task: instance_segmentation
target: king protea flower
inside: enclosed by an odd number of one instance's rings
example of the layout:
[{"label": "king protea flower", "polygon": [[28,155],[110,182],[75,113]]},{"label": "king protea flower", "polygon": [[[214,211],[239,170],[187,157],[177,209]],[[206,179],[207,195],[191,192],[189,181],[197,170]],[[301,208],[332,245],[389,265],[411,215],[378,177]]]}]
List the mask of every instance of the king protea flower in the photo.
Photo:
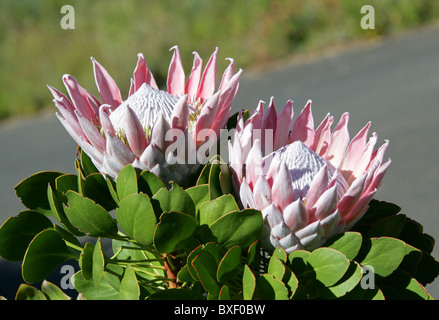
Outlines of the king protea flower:
[{"label": "king protea flower", "polygon": [[379,188],[390,161],[383,163],[383,158],[388,145],[388,140],[378,149],[374,150],[377,139],[376,132],[368,139],[370,121],[351,141],[348,129],[349,114],[345,113],[332,131],[333,116],[328,115],[315,130],[310,100],[306,105],[294,122],[292,101],[288,101],[278,116],[272,97],[268,110],[264,113],[263,102],[260,102],[257,108],[245,122],[241,113],[238,117],[238,121],[233,141],[229,143],[229,160],[233,175],[234,185],[243,207],[249,207],[261,210],[264,218],[264,231],[261,240],[266,249],[282,246],[288,253],[297,249],[311,250],[320,246],[331,236],[351,228],[365,212],[371,199]]},{"label": "king protea flower", "polygon": [[93,65],[95,79],[101,101],[81,86],[75,78],[70,75],[64,75],[62,79],[70,97],[50,86],[56,107],[60,110],[57,116],[65,128],[82,149],[88,154],[99,171],[115,178],[123,167],[130,164],[143,170],[150,170],[165,180],[180,182],[200,165],[200,159],[189,161],[191,156],[212,137],[217,137],[227,121],[231,110],[231,104],[237,92],[241,70],[234,74],[234,60],[229,58],[230,63],[224,72],[221,82],[216,92],[217,49],[212,54],[203,71],[201,57],[195,51],[193,65],[186,82],[180,51],[175,45],[167,76],[167,91],[160,90],[142,54],[138,54],[138,60],[131,81],[131,85],[127,99],[123,101],[120,91],[112,77],[95,59],[91,58]]}]

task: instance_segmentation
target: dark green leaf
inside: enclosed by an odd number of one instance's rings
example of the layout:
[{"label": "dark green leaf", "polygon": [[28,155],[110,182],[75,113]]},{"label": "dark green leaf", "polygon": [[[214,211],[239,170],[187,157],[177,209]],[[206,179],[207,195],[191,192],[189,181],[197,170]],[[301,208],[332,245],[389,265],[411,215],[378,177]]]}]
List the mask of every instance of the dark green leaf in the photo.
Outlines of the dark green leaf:
[{"label": "dark green leaf", "polygon": [[275,279],[272,275],[268,274],[264,274],[257,279],[257,292],[259,297],[263,300],[288,300],[288,290],[283,282],[279,279]]},{"label": "dark green leaf", "polygon": [[47,171],[43,171],[45,172],[40,172],[30,176],[30,177],[25,179],[21,182],[15,187],[16,193],[25,207],[32,210],[37,211],[46,215],[52,215],[47,197],[47,188],[49,184],[55,187],[55,179],[63,174],[59,172]]},{"label": "dark green leaf", "polygon": [[110,237],[117,234],[117,225],[110,215],[104,208],[88,198],[84,197],[74,191],[70,191],[67,193],[68,203],[64,210],[65,213],[70,222],[82,232],[88,233],[94,236],[103,236]]},{"label": "dark green leaf", "polygon": [[220,262],[218,267],[217,274],[217,280],[222,283],[224,283],[228,281],[235,276],[238,268],[241,267],[241,257],[242,251],[239,246],[234,246],[229,249]]},{"label": "dark green leaf", "polygon": [[328,240],[325,244],[325,246],[335,249],[345,254],[348,259],[354,259],[358,253],[361,247],[362,243],[362,237],[360,233],[356,232],[345,232],[345,233],[335,236]]},{"label": "dark green leaf", "polygon": [[285,274],[285,267],[281,260],[276,257],[272,256],[269,261],[267,273],[271,275],[276,279],[282,280]]},{"label": "dark green leaf", "polygon": [[79,263],[79,265],[81,269],[82,276],[87,280],[92,279],[93,275],[93,255],[95,246],[88,242],[85,245],[83,250],[80,256]]},{"label": "dark green leaf", "polygon": [[160,189],[152,198],[152,199],[157,201],[152,201],[157,216],[166,211],[174,211],[184,213],[193,217],[195,217],[195,207],[194,203],[189,195],[181,187],[174,183],[170,191],[165,188]]},{"label": "dark green leaf", "polygon": [[312,267],[316,275],[316,279],[318,280],[326,286],[331,286],[341,279],[346,272],[348,268],[350,263],[346,256],[340,252],[334,249],[322,247],[315,250],[307,257],[307,261]]},{"label": "dark green leaf", "polygon": [[71,259],[76,259],[77,255],[73,254],[69,249],[59,234],[55,230],[48,229],[37,234],[31,242],[26,252],[22,266],[22,275],[24,280],[29,283],[33,283],[41,281],[57,268],[60,265],[64,262]]},{"label": "dark green leaf", "polygon": [[365,257],[359,261],[362,266],[369,266],[373,267],[376,274],[383,277],[390,275],[400,264],[404,260],[406,246],[404,242],[393,238],[383,237],[381,238],[373,238],[368,242],[366,246],[363,246],[361,255]]},{"label": "dark green leaf", "polygon": [[150,246],[153,242],[154,233],[157,221],[152,204],[148,195],[140,193],[141,194],[133,194],[126,197],[119,203],[119,207],[116,211],[116,218],[121,228],[127,236],[145,246]]},{"label": "dark green leaf", "polygon": [[51,222],[47,217],[40,213],[35,211],[23,211],[16,217],[11,217],[5,222],[3,224],[0,229],[0,256],[9,261],[18,261],[22,260],[29,244],[34,237],[40,232],[53,226]]},{"label": "dark green leaf", "polygon": [[128,165],[122,169],[119,173],[116,180],[116,186],[117,194],[120,201],[127,196],[131,194],[138,193],[138,189],[137,174],[133,166],[132,165]]},{"label": "dark green leaf", "polygon": [[206,224],[209,225],[222,216],[233,211],[238,211],[239,209],[234,197],[231,195],[223,195],[215,199],[205,202],[200,207],[199,213],[199,217],[200,225]]},{"label": "dark green leaf", "polygon": [[184,245],[184,241],[191,237],[197,226],[196,220],[191,216],[184,213],[170,211],[172,212],[164,212],[160,217],[160,221],[157,225],[154,235],[154,245],[159,253],[169,253]]},{"label": "dark green leaf", "polygon": [[138,300],[140,295],[140,290],[136,275],[132,267],[128,266],[125,270],[125,272],[120,284],[119,299],[122,300]]},{"label": "dark green leaf", "polygon": [[52,283],[45,280],[44,280],[41,286],[41,291],[44,293],[48,300],[67,300],[68,297],[67,297],[61,289]]},{"label": "dark green leaf", "polygon": [[162,180],[153,173],[145,170],[141,172],[138,178],[138,187],[140,192],[143,192],[147,194],[151,197],[158,191],[162,188],[165,188],[165,185]]},{"label": "dark green leaf", "polygon": [[21,284],[16,294],[15,300],[47,300],[46,296],[40,291],[34,287],[26,284]]},{"label": "dark green leaf", "polygon": [[96,287],[99,288],[104,273],[105,263],[105,259],[101,240],[99,237],[94,247],[92,258],[93,259],[92,272],[92,277]]},{"label": "dark green leaf", "polygon": [[61,194],[64,194],[68,192],[66,191],[72,190],[78,192],[78,183],[77,176],[73,174],[64,174],[55,179],[55,190]]},{"label": "dark green leaf", "polygon": [[247,209],[240,211],[235,211],[224,215],[212,223],[209,229],[212,239],[209,241],[214,241],[229,248],[236,245],[240,246],[244,248],[249,247],[252,243],[258,239],[262,230],[263,222],[262,215],[259,211],[252,209]]},{"label": "dark green leaf", "polygon": [[101,173],[92,173],[86,177],[84,184],[84,189],[83,196],[91,199],[100,205],[108,211],[110,211],[116,208],[116,203],[113,199],[108,187],[107,183]]},{"label": "dark green leaf", "polygon": [[211,254],[206,251],[201,251],[197,256],[192,262],[192,264],[196,271],[199,279],[206,291],[213,295],[219,295],[220,286],[216,280],[216,273],[218,265],[215,261]]}]

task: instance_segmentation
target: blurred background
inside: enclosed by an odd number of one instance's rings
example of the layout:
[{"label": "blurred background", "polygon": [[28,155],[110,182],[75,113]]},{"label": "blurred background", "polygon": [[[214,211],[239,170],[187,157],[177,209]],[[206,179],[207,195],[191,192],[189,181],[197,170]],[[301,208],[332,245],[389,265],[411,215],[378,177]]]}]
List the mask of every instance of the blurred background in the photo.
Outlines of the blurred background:
[{"label": "blurred background", "polygon": [[[292,0],[164,0],[156,1],[124,0],[89,1],[21,0],[7,0],[0,3],[0,198],[0,224],[23,209],[12,188],[21,180],[38,171],[49,170],[73,172],[75,145],[54,116],[55,110],[47,83],[65,92],[61,79],[63,74],[71,74],[86,88],[98,97],[90,57],[94,58],[104,66],[119,86],[123,97],[127,95],[138,52],[143,54],[159,85],[164,86],[172,53],[168,50],[175,45],[179,46],[187,73],[190,69],[195,49],[206,63],[215,47],[219,47],[218,71],[219,76],[228,64],[227,57],[234,57],[237,68],[244,69],[240,90],[234,104],[236,110],[245,107],[254,108],[260,99],[267,101],[275,95],[278,109],[290,98],[295,100],[295,111],[297,115],[308,99],[312,99],[317,126],[329,111],[337,119],[346,111],[351,113],[350,131],[352,138],[367,121],[372,120],[372,130],[378,132],[380,146],[386,138],[391,141],[389,155],[393,162],[379,195],[380,199],[397,203],[412,218],[422,223],[426,232],[438,237],[439,215],[438,209],[439,174],[437,159],[439,147],[437,137],[439,73],[439,0],[371,0],[367,1],[335,0],[306,1]],[[8,263],[0,258],[0,294],[11,298],[21,282],[19,264]],[[362,5],[372,5],[375,11],[375,29],[361,29]],[[66,14],[60,11],[65,4],[74,7],[74,29],[63,29],[59,23]],[[435,298],[439,298],[437,281],[428,290]]]}]

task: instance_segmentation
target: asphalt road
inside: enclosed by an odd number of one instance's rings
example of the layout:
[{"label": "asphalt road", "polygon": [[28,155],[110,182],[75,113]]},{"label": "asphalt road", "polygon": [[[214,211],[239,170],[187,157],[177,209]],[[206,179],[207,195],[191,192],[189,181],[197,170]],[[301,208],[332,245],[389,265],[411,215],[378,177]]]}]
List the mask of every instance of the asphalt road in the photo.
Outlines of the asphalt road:
[{"label": "asphalt road", "polygon": [[[391,141],[387,154],[393,161],[376,198],[398,204],[409,217],[421,223],[425,232],[439,240],[439,141],[438,137],[439,101],[439,25],[416,30],[406,34],[377,42],[324,53],[319,57],[302,59],[292,62],[286,62],[267,71],[245,71],[240,83],[240,90],[234,102],[234,108],[247,107],[253,109],[261,99],[267,102],[273,97],[279,110],[289,98],[294,100],[294,109],[297,116],[309,98],[313,101],[312,107],[316,126],[330,112],[337,120],[345,111],[350,113],[350,131],[352,138],[368,121],[372,122],[371,130],[378,133],[380,146],[386,138]],[[10,216],[17,215],[23,208],[14,192],[14,186],[23,179],[36,172],[47,170],[74,172],[73,162],[76,146],[53,114],[45,114],[38,117],[7,123],[0,123],[0,200],[1,206],[0,225]],[[0,294],[11,299],[22,281],[18,264],[12,264],[0,259]],[[439,299],[439,278],[434,283],[427,286],[428,292]],[[439,259],[439,244],[432,255]]]}]

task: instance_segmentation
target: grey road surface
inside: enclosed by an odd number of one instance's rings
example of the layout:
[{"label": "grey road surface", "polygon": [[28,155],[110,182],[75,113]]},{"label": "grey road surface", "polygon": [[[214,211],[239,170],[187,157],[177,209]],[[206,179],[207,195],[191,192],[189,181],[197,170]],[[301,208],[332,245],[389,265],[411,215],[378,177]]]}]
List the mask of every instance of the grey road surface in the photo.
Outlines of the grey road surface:
[{"label": "grey road surface", "polygon": [[[387,154],[393,161],[376,198],[398,204],[409,217],[421,223],[425,232],[439,239],[439,138],[438,133],[439,109],[439,26],[419,29],[404,35],[322,56],[318,58],[283,64],[267,71],[245,71],[240,84],[240,90],[234,103],[235,110],[244,107],[254,109],[260,99],[268,103],[272,95],[279,110],[288,99],[293,99],[295,114],[299,113],[309,98],[313,101],[312,106],[316,127],[328,112],[337,120],[345,111],[350,113],[350,133],[352,138],[368,121],[372,122],[371,130],[378,133],[380,146],[386,138],[391,141]],[[0,224],[23,209],[12,188],[23,179],[36,172],[47,170],[74,172],[73,162],[76,146],[53,114],[47,114],[35,118],[0,124],[0,202],[2,210],[0,214]],[[21,281],[19,264],[12,264],[0,259],[0,294],[12,299]],[[434,283],[426,286],[432,297],[439,298],[439,278]],[[437,245],[433,254],[438,260],[439,250]]]}]

